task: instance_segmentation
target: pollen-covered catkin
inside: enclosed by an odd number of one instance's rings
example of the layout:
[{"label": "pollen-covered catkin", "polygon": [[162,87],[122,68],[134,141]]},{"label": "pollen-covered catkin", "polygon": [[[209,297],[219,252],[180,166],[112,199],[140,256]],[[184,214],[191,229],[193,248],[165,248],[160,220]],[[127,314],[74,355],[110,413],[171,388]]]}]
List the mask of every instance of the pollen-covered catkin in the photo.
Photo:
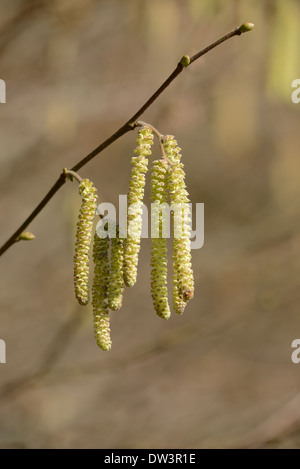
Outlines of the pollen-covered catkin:
[{"label": "pollen-covered catkin", "polygon": [[173,266],[173,303],[174,311],[178,314],[182,314],[186,304],[194,295],[194,280],[191,259],[190,232],[191,233],[189,205],[189,198],[185,183],[185,174],[181,160],[180,150],[174,137],[172,136],[165,136],[163,143],[166,156],[172,165],[169,169],[168,174],[168,187],[173,214],[173,252],[172,256]]},{"label": "pollen-covered catkin", "polygon": [[123,269],[124,253],[124,239],[119,237],[119,228],[120,227],[116,226],[116,237],[111,238],[111,245],[110,268],[110,272],[108,290],[108,305],[110,309],[115,311],[120,309],[122,305],[123,294],[124,288]]},{"label": "pollen-covered catkin", "polygon": [[132,156],[132,167],[127,200],[128,209],[127,210],[127,238],[125,243],[124,258],[124,281],[127,287],[132,287],[136,282],[137,274],[138,256],[140,249],[142,222],[142,211],[145,181],[145,176],[148,169],[148,156],[151,155],[151,147],[153,143],[153,132],[149,127],[143,126],[138,133],[137,146],[135,150],[136,156]]},{"label": "pollen-covered catkin", "polygon": [[110,327],[110,322],[108,304],[108,293],[109,271],[109,262],[108,255],[109,241],[108,237],[104,238],[99,238],[95,232],[93,249],[94,271],[94,278],[92,292],[92,301],[94,324],[94,333],[98,346],[105,351],[111,350]]},{"label": "pollen-covered catkin", "polygon": [[78,301],[82,305],[86,305],[89,300],[89,260],[92,238],[93,221],[95,213],[97,200],[96,189],[88,179],[83,179],[79,185],[79,193],[82,198],[82,202],[79,215],[77,226],[74,261],[74,279],[75,295]]},{"label": "pollen-covered catkin", "polygon": [[152,223],[158,223],[158,227],[151,227],[157,229],[155,234],[159,237],[154,237],[152,232],[151,243],[151,290],[154,308],[158,316],[167,320],[170,316],[170,310],[168,301],[167,278],[167,242],[163,228],[163,222],[165,222],[165,213],[162,204],[166,203],[167,199],[166,182],[168,167],[168,162],[164,159],[153,161],[153,166],[151,172],[151,195],[152,203],[151,205]]}]

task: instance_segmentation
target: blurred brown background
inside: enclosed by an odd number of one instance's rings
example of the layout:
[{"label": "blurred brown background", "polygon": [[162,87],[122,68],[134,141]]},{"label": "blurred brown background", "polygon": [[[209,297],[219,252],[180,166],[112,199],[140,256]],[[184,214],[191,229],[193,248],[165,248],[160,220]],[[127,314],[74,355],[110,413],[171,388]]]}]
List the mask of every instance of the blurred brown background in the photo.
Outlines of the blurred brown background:
[{"label": "blurred brown background", "polygon": [[[143,240],[137,285],[126,291],[123,308],[112,315],[112,352],[101,352],[93,338],[91,309],[77,306],[73,291],[73,265],[74,233],[80,201],[76,184],[66,183],[29,228],[36,236],[35,242],[17,243],[1,259],[1,299],[0,338],[6,341],[8,363],[0,365],[0,448],[204,448],[255,447],[300,448],[300,365],[291,363],[292,341],[300,337],[299,132],[300,105],[291,103],[292,81],[300,76],[300,6],[298,0],[96,0],[62,0],[42,1],[16,0],[0,3],[0,78],[7,82],[7,104],[0,104],[1,178],[1,242],[5,242],[53,184],[63,167],[71,167],[112,133],[132,115],[172,71],[183,54],[193,54],[223,34],[245,21],[255,22],[255,31],[230,40],[186,69],[142,118],[164,133],[175,134],[182,149],[191,201],[205,203],[205,243],[203,249],[192,251],[197,293],[182,317],[173,316],[165,323],[153,311],[150,292],[149,241]],[[104,201],[118,203],[118,196],[127,192],[131,156],[137,132],[128,133],[80,171],[81,175],[92,179]]]}]

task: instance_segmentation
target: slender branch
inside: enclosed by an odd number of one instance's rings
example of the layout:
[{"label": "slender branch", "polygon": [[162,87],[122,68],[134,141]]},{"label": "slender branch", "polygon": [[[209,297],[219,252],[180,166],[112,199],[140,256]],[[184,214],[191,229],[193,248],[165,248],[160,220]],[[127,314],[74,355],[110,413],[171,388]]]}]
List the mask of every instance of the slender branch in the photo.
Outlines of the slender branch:
[{"label": "slender branch", "polygon": [[[243,33],[252,30],[254,26],[252,23],[246,23],[231,31],[190,58],[186,56],[183,57],[169,77],[165,81],[146,102],[129,120],[107,139],[81,160],[70,170],[76,172],[84,166],[96,156],[127,132],[134,129],[138,125],[136,121],[153,103],[160,95],[175,79],[183,70],[196,60],[220,44],[235,36],[239,36]],[[24,230],[36,217],[55,194],[64,184],[69,176],[64,172],[62,172],[53,186],[33,211],[23,223],[9,238],[0,249],[0,256],[14,244],[18,241],[20,235]]]},{"label": "slender branch", "polygon": [[191,65],[193,62],[207,53],[222,43],[234,36],[238,35],[238,36],[242,34],[242,26],[231,31],[214,42],[202,50],[200,51],[190,58],[190,62],[187,66]]},{"label": "slender branch", "polygon": [[54,195],[61,187],[64,183],[66,178],[65,174],[61,174],[53,186],[46,195],[29,216],[24,222],[0,249],[0,256],[16,242],[18,241],[19,236],[25,229],[36,217]]}]

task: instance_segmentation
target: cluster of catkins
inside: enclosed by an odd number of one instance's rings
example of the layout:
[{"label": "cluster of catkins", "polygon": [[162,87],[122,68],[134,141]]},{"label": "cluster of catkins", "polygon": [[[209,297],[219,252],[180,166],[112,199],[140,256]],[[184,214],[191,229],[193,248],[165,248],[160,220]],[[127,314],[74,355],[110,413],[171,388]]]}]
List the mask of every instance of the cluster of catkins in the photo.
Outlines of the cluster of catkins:
[{"label": "cluster of catkins", "polygon": [[[173,309],[178,314],[182,314],[188,301],[194,297],[194,283],[191,262],[190,237],[190,214],[188,209],[189,199],[185,184],[185,175],[181,161],[180,149],[174,137],[169,135],[161,138],[163,153],[162,158],[154,161],[151,171],[152,220],[157,220],[156,233],[152,236],[151,257],[151,288],[153,303],[156,313],[162,318],[167,320],[170,316],[167,285],[167,242],[164,231],[166,213],[162,209],[162,204],[170,202],[171,206],[173,238],[172,243],[172,287]],[[142,225],[142,212],[145,182],[148,168],[148,160],[153,142],[153,130],[146,125],[139,129],[135,154],[132,158],[132,168],[128,193],[127,238],[121,236],[117,225],[115,237],[99,237],[95,232],[93,248],[94,276],[92,290],[92,301],[95,337],[100,348],[107,350],[111,349],[109,310],[118,311],[122,305],[124,286],[132,287],[136,283],[138,259],[140,248]],[[77,224],[76,245],[74,260],[74,280],[76,297],[81,305],[86,305],[89,300],[89,261],[92,239],[93,225],[97,199],[96,190],[87,178],[79,183],[79,193],[82,198],[79,220]]]}]

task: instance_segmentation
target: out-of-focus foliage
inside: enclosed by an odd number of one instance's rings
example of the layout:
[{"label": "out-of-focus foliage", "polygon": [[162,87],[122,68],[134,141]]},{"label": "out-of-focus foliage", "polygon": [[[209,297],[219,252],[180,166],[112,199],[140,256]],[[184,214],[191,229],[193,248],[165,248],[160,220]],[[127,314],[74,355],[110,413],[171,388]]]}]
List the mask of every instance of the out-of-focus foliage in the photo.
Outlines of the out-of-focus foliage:
[{"label": "out-of-focus foliage", "polygon": [[[112,351],[105,353],[98,349],[94,339],[91,308],[77,306],[73,292],[72,268],[76,223],[80,202],[77,183],[68,182],[28,229],[37,236],[31,243],[19,242],[1,258],[1,293],[0,338],[6,341],[7,364],[0,364],[0,447],[71,448],[248,447],[299,447],[299,407],[300,366],[291,362],[291,342],[300,336],[300,265],[299,204],[300,190],[299,125],[300,105],[291,103],[292,80],[300,78],[299,29],[300,6],[298,0],[82,0],[19,0],[0,2],[0,76],[7,84],[7,103],[0,105],[0,151],[1,241],[5,241],[42,198],[64,167],[69,168],[123,124],[167,77],[185,53],[191,56],[211,41],[247,20],[256,24],[253,31],[227,42],[186,69],[143,117],[163,133],[175,135],[181,147],[191,201],[205,203],[205,243],[203,249],[192,251],[196,294],[181,317],[174,314],[164,322],[153,311],[150,287],[150,240],[143,240],[136,286],[125,290],[122,310],[111,315]],[[93,181],[101,201],[118,204],[119,194],[127,194],[136,131],[126,135],[80,171],[80,175]],[[145,196],[149,199],[149,180]],[[153,158],[160,152],[156,145]]]},{"label": "out-of-focus foliage", "polygon": [[274,93],[278,97],[290,101],[291,94],[289,87],[285,84],[290,83],[299,75],[300,63],[299,45],[300,43],[300,14],[299,3],[293,0],[281,1],[276,2],[276,6],[272,28],[272,33],[273,39],[270,48],[270,58],[268,64],[268,88],[270,95]]}]

